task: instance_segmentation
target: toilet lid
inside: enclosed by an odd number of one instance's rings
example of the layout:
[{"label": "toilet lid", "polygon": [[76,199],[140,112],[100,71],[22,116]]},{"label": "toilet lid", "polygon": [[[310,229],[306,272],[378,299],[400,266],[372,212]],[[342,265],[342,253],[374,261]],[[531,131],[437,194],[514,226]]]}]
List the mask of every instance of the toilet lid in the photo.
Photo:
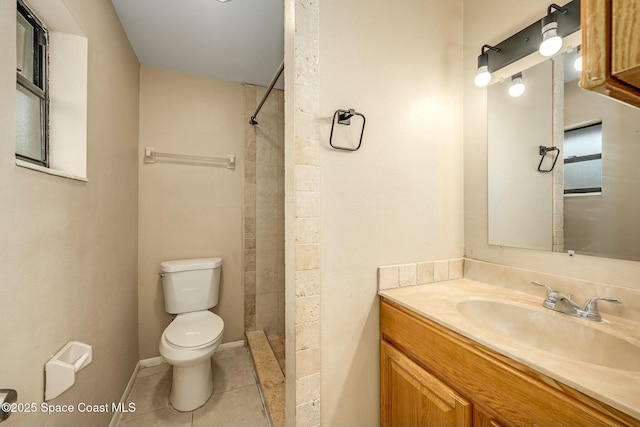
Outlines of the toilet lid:
[{"label": "toilet lid", "polygon": [[220,317],[209,311],[205,310],[196,312],[181,314],[177,316],[165,330],[165,336],[168,342],[176,347],[187,348],[202,347],[214,341],[222,334],[224,327],[224,322]]}]

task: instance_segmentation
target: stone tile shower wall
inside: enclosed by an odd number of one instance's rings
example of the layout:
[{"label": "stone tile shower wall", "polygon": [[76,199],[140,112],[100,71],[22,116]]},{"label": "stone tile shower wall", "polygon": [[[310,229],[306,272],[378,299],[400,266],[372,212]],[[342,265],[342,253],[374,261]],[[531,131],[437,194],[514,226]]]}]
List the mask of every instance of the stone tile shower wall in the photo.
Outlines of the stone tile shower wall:
[{"label": "stone tile shower wall", "polygon": [[[274,89],[269,96],[259,114],[259,125],[255,127],[256,139],[256,329],[263,329],[267,335],[284,333],[284,91]],[[266,91],[264,88],[257,88],[256,99],[258,103]]]},{"label": "stone tile shower wall", "polygon": [[256,86],[245,85],[244,93],[245,101],[245,171],[244,194],[243,243],[244,263],[244,325],[245,331],[256,331],[256,135],[254,127],[249,123],[249,119],[255,110],[257,104],[256,99]]},{"label": "stone tile shower wall", "polygon": [[283,91],[274,89],[267,99],[258,116],[259,125],[255,126],[248,125],[248,119],[254,112],[256,107],[266,92],[266,88],[245,85],[246,125],[245,210],[245,230],[244,234],[245,256],[245,331],[264,330],[267,335],[284,333],[284,95]]},{"label": "stone tile shower wall", "polygon": [[319,108],[319,0],[285,0],[285,114],[287,119],[285,125],[285,204],[286,314],[286,425],[300,427],[312,427],[321,425],[320,366],[320,292],[321,280],[320,257],[320,163]]}]

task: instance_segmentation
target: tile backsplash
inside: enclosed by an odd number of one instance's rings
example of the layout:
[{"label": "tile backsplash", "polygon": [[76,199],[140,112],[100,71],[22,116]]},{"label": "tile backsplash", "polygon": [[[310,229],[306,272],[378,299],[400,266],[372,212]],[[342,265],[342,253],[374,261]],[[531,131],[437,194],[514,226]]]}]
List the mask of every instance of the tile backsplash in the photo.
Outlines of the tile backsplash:
[{"label": "tile backsplash", "polygon": [[452,259],[448,260],[429,261],[413,263],[394,265],[380,266],[378,269],[378,289],[380,290],[425,284],[449,280],[459,279],[463,277],[464,259]]},{"label": "tile backsplash", "polygon": [[422,285],[431,283],[464,278],[511,289],[545,298],[546,292],[544,288],[532,285],[531,281],[539,281],[564,294],[573,294],[575,301],[582,305],[589,298],[595,296],[605,296],[621,298],[623,304],[599,304],[600,312],[614,315],[636,321],[640,321],[640,289],[635,287],[617,286],[606,283],[593,282],[481,261],[470,259],[452,259],[448,260],[431,261],[383,266],[378,267],[378,290],[383,290],[409,286]]}]

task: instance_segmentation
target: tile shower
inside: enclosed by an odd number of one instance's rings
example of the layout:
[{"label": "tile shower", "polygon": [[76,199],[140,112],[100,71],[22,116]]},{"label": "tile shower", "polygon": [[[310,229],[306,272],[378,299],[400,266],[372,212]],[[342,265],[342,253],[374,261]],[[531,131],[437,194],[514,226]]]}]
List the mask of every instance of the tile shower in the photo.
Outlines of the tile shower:
[{"label": "tile shower", "polygon": [[[245,331],[263,330],[268,337],[284,336],[284,91],[274,89],[268,97],[258,116],[258,126],[252,126],[247,122],[245,126],[245,138],[246,144],[244,243],[245,316]],[[246,117],[250,117],[267,89],[248,85],[245,88],[245,99]]]},{"label": "tile shower", "polygon": [[[245,161],[244,236],[245,331],[254,337],[248,340],[272,422],[276,425],[284,424],[284,331],[285,327],[284,302],[285,277],[284,266],[284,91],[275,89],[270,93],[257,118],[259,124],[255,126],[250,125],[248,119],[266,92],[266,88],[245,85]],[[273,366],[282,373],[270,372]],[[274,362],[265,364],[266,359]],[[265,345],[255,345],[262,341]]]}]

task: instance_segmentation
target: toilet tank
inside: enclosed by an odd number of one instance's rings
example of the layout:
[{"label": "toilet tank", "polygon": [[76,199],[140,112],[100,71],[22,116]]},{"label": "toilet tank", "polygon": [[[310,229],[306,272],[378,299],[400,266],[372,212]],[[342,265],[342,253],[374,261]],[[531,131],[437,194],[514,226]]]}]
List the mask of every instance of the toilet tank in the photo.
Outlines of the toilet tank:
[{"label": "toilet tank", "polygon": [[165,311],[172,314],[176,314],[204,310],[216,306],[218,302],[222,258],[201,258],[199,259],[190,259],[167,261],[161,263],[161,267],[165,306]]}]

